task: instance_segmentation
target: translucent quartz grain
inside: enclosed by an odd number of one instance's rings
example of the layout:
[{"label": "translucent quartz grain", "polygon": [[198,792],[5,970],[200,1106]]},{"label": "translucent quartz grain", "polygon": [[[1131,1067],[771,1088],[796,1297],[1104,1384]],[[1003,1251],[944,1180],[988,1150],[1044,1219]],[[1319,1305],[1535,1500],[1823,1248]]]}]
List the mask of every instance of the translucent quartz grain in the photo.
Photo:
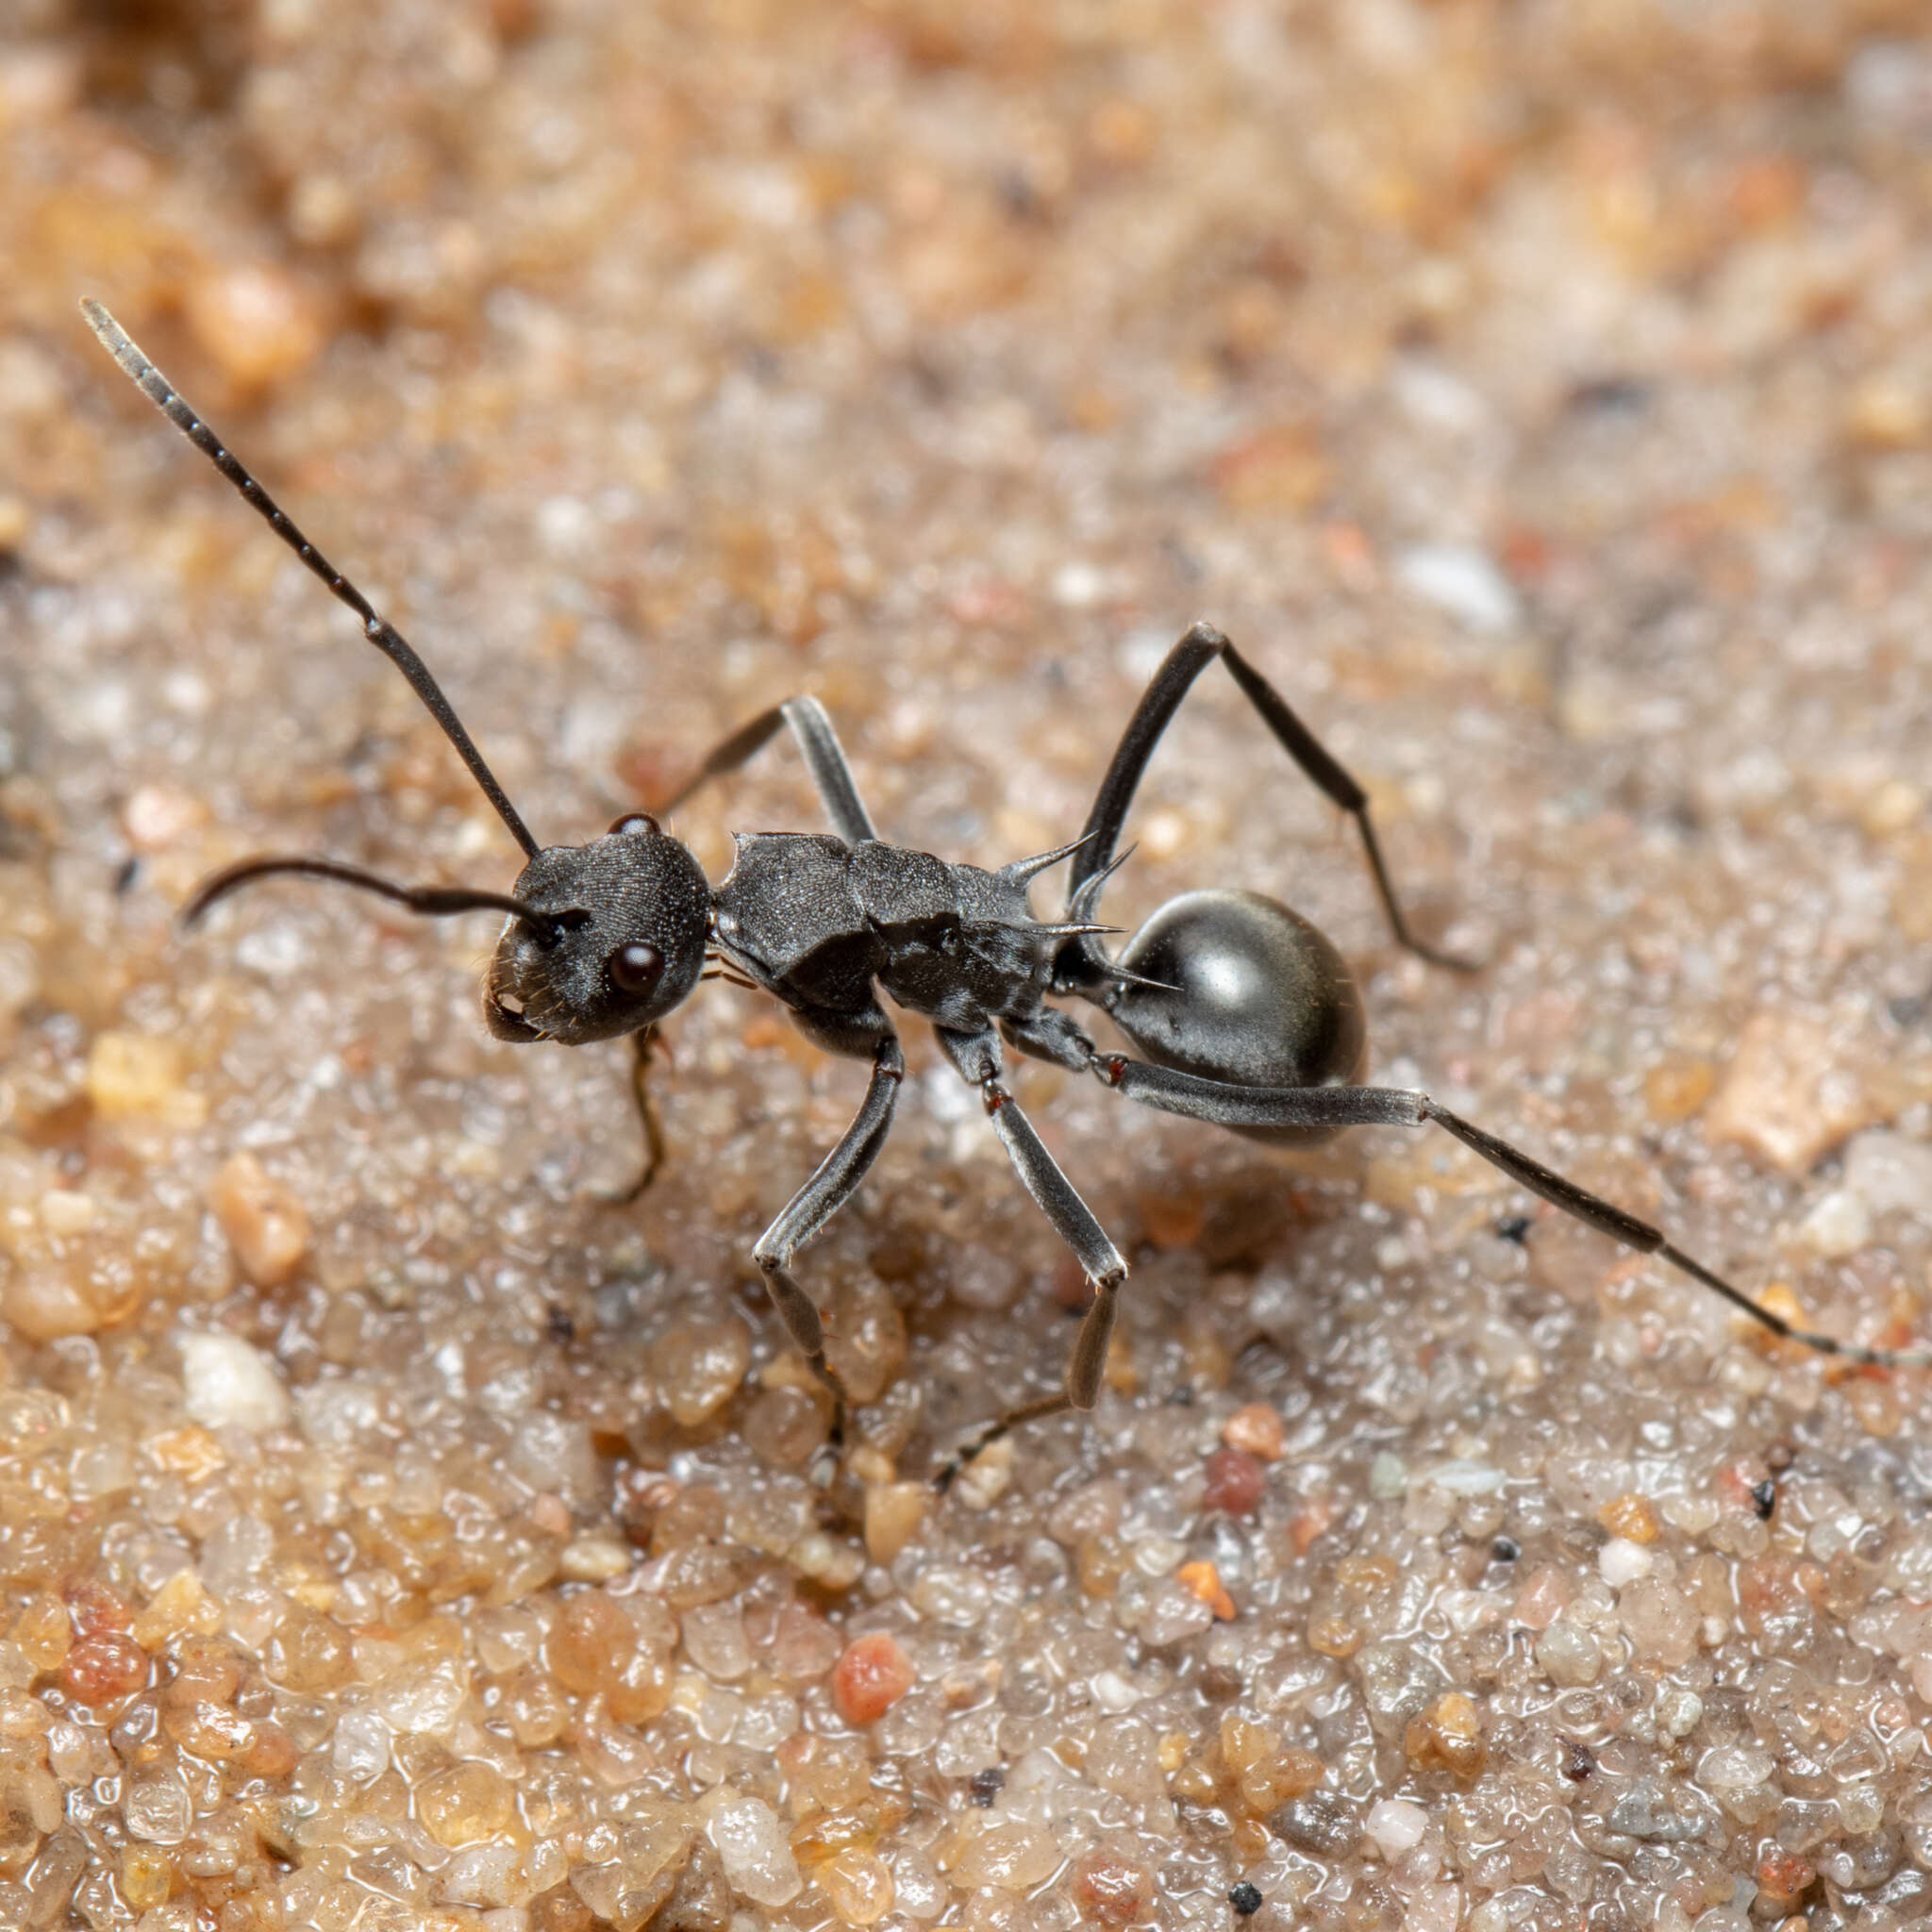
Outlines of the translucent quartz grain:
[{"label": "translucent quartz grain", "polygon": [[689,1863],[694,1824],[681,1807],[647,1807],[650,1815],[611,1834],[601,1834],[593,1849],[611,1855],[572,1869],[570,1886],[586,1907],[622,1932],[634,1932],[670,1900]]},{"label": "translucent quartz grain", "polygon": [[812,1874],[841,1923],[856,1925],[870,1925],[884,1916],[894,1905],[894,1888],[891,1870],[879,1857],[868,1851],[850,1849],[837,1853]]},{"label": "translucent quartz grain", "polygon": [[801,1891],[804,1883],[781,1824],[769,1806],[756,1799],[741,1799],[720,1805],[710,1815],[708,1829],[732,1888],[755,1904],[770,1907],[785,1906]]},{"label": "translucent quartz grain", "polygon": [[416,1788],[416,1814],[431,1838],[443,1846],[459,1847],[491,1837],[508,1825],[515,1809],[514,1787],[491,1765],[472,1760],[431,1774]]},{"label": "translucent quartz grain", "polygon": [[130,1835],[159,1845],[176,1845],[188,1835],[195,1811],[186,1784],[178,1773],[170,1768],[158,1768],[131,1776],[123,1804],[123,1816]]},{"label": "translucent quartz grain", "polygon": [[688,1657],[707,1676],[728,1682],[742,1676],[751,1667],[751,1653],[746,1641],[741,1613],[735,1604],[697,1606],[684,1612],[680,1622],[682,1641]]},{"label": "translucent quartz grain", "polygon": [[689,1428],[711,1415],[739,1387],[749,1360],[749,1335],[741,1323],[730,1321],[679,1325],[669,1331],[653,1351],[653,1366],[664,1393],[665,1404],[675,1420]]},{"label": "translucent quartz grain", "polygon": [[1011,1892],[1025,1892],[1056,1873],[1062,1857],[1051,1833],[1040,1826],[1014,1822],[990,1824],[970,1833],[957,1858],[953,1874],[967,1885],[994,1887]]}]

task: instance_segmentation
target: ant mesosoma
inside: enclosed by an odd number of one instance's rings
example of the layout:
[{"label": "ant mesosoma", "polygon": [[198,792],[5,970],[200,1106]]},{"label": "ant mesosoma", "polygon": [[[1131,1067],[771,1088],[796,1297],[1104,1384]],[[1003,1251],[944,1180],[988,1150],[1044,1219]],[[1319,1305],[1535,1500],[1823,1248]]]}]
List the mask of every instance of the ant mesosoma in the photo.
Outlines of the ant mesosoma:
[{"label": "ant mesosoma", "polygon": [[[1096,917],[1105,885],[1125,858],[1115,846],[1147,761],[1199,673],[1218,658],[1304,775],[1356,823],[1382,908],[1398,945],[1435,965],[1468,971],[1470,963],[1426,946],[1408,930],[1370,818],[1367,795],[1259,673],[1211,625],[1198,622],[1172,647],[1130,719],[1077,841],[991,872],[879,841],[828,717],[815,699],[801,695],[762,712],[717,745],[659,811],[666,815],[789,728],[833,830],[739,835],[732,871],[714,888],[689,849],[644,811],[628,812],[589,845],[539,847],[418,655],[305,537],[97,303],[87,301],[84,316],[124,371],[350,609],[435,718],[528,858],[512,892],[400,885],[334,859],[265,856],[238,862],[203,882],[183,912],[191,924],[238,886],[275,874],[300,874],[350,884],[432,917],[490,908],[509,915],[486,978],[484,1018],[497,1040],[582,1044],[628,1036],[647,1157],[632,1199],[654,1175],[663,1148],[645,1086],[653,1026],[706,978],[720,977],[775,996],[806,1036],[828,1052],[871,1062],[868,1091],[849,1129],[755,1244],[754,1257],[789,1337],[832,1396],[838,1441],[847,1397],[825,1354],[822,1311],[791,1272],[795,1255],[855,1192],[885,1142],[906,1067],[879,992],[930,1021],[946,1058],[981,1099],[1022,1183],[1078,1260],[1093,1290],[1057,1393],[1016,1405],[979,1429],[941,1468],[941,1487],[981,1449],[1024,1422],[1095,1405],[1127,1264],[1002,1084],[1004,1044],[1098,1080],[1124,1098],[1275,1143],[1312,1143],[1357,1125],[1441,1126],[1526,1190],[1628,1247],[1661,1257],[1778,1336],[1869,1365],[1932,1367],[1932,1352],[1874,1349],[1796,1327],[1674,1245],[1659,1229],[1581,1188],[1419,1092],[1358,1086],[1367,1035],[1358,987],[1326,937],[1284,905],[1249,891],[1217,887],[1171,899],[1111,958]],[[1064,858],[1072,861],[1064,918],[1036,921],[1026,900],[1029,881]],[[1144,1058],[1104,1050],[1051,997],[1098,1006]]]}]

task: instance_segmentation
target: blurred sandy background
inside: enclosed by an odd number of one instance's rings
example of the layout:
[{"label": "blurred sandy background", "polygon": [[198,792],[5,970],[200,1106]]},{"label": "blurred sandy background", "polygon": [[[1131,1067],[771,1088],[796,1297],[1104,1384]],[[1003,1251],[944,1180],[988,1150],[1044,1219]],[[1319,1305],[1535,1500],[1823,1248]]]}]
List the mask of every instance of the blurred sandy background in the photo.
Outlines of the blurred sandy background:
[{"label": "blurred sandy background", "polygon": [[[1367,784],[1419,923],[1492,962],[1459,983],[1391,951],[1350,842],[1211,673],[1144,786],[1117,917],[1222,880],[1292,897],[1362,969],[1377,1078],[1431,1091],[1674,1230],[1685,1246],[1839,1334],[1925,1336],[1932,1188],[1932,38],[1907,0],[1794,4],[717,4],[0,0],[0,1924],[153,1928],[1033,1927],[1890,1927],[1932,1901],[1932,1546],[1924,1378],[1845,1374],[1751,1339],[1696,1291],[1538,1210],[1451,1146],[1377,1134],[1292,1164],[1031,1068],[1018,1092],[1137,1268],[1101,1410],[1029,1432],[938,1505],[921,1480],[962,1429],[1057,1374],[1077,1282],[915,1022],[900,1125],[868,1189],[804,1262],[871,1407],[831,1495],[803,1474],[824,1422],[760,1304],[749,1244],[850,1116],[862,1084],[743,995],[714,988],[670,1025],[672,1167],[639,1209],[601,1207],[637,1154],[617,1055],[491,1046],[475,1009],[487,918],[425,927],[320,887],[267,886],[182,941],[169,918],[197,876],[253,848],[327,851],[408,878],[507,886],[516,854],[413,699],[317,587],[94,348],[75,304],[98,295],[425,653],[540,837],[588,838],[757,708],[806,688],[832,707],[886,836],[989,864],[1072,837],[1141,681],[1196,614],[1233,633]],[[732,829],[815,823],[796,762],[776,749],[680,824],[717,876]]]}]

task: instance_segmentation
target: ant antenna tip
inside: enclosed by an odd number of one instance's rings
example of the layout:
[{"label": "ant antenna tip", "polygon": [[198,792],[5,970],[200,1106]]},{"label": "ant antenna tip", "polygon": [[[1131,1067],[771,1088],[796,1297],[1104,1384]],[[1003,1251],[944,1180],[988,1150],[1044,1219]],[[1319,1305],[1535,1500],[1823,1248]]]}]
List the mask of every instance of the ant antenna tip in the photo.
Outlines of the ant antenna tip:
[{"label": "ant antenna tip", "polygon": [[83,318],[102,343],[118,356],[120,346],[129,340],[108,308],[92,297],[83,297],[78,305]]}]

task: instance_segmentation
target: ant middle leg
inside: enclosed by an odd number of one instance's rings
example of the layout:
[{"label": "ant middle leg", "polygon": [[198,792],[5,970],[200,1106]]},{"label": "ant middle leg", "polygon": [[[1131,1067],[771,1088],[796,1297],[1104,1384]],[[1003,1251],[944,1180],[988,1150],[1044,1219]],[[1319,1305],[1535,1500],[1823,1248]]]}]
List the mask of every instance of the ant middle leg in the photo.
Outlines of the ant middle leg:
[{"label": "ant middle leg", "polygon": [[[841,1040],[848,1053],[861,1038],[870,1039],[874,1069],[863,1102],[847,1131],[760,1237],[753,1251],[769,1296],[794,1346],[834,1400],[831,1444],[841,1444],[849,1399],[844,1386],[826,1357],[822,1311],[790,1272],[796,1250],[816,1236],[855,1191],[876,1158],[890,1129],[905,1068],[903,1051],[882,1012],[862,1016],[831,1016],[838,1025],[808,1024],[808,1030],[824,1045]],[[821,1017],[801,1015],[808,1023]]]},{"label": "ant middle leg", "polygon": [[827,713],[816,698],[799,694],[758,715],[716,744],[701,762],[695,774],[671,797],[653,808],[668,815],[694,795],[708,781],[740,769],[781,729],[789,726],[835,832],[849,844],[874,841],[877,837],[858,791],[856,779]]},{"label": "ant middle leg", "polygon": [[[1429,945],[1413,935],[1399,902],[1373,824],[1367,792],[1306,725],[1269,681],[1243,658],[1224,635],[1208,623],[1195,623],[1174,646],[1151,680],[1124,731],[1095,798],[1070,874],[1068,919],[1091,920],[1138,785],[1160,739],[1202,670],[1218,658],[1277,741],[1307,778],[1356,823],[1378,896],[1397,944],[1430,963],[1458,971],[1474,971],[1476,963]],[[1104,978],[1104,962],[1091,938],[1070,941],[1058,974],[1062,985]]]},{"label": "ant middle leg", "polygon": [[1067,1354],[1060,1391],[1013,1406],[981,1427],[953,1453],[933,1477],[935,1487],[944,1492],[965,1466],[991,1443],[1024,1424],[1070,1410],[1090,1411],[1097,1401],[1117,1312],[1119,1291],[1127,1274],[1126,1262],[1004,1086],[998,1038],[991,1030],[969,1035],[936,1027],[941,1045],[961,1076],[980,1090],[985,1108],[1023,1185],[1078,1260],[1095,1292]]},{"label": "ant middle leg", "polygon": [[1673,1243],[1661,1230],[1552,1170],[1418,1091],[1360,1087],[1259,1088],[1215,1080],[1118,1055],[1095,1053],[1091,1069],[1107,1086],[1141,1105],[1227,1127],[1333,1130],[1364,1125],[1441,1126],[1512,1180],[1572,1217],[1636,1251],[1656,1256],[1782,1339],[1863,1364],[1897,1368],[1932,1368],[1932,1349],[1888,1349],[1854,1343],[1795,1325]]}]

